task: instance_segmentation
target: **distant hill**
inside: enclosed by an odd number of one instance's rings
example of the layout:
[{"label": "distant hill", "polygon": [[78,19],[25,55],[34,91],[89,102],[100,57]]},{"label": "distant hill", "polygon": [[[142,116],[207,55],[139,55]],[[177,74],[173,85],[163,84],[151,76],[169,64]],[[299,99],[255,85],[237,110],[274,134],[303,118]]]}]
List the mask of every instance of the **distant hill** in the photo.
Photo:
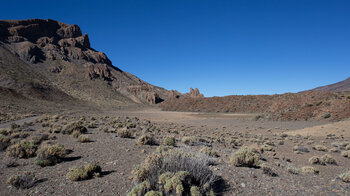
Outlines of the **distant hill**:
[{"label": "distant hill", "polygon": [[350,77],[342,81],[332,84],[319,87],[312,89],[310,90],[318,91],[322,91],[337,92],[346,91],[350,91]]}]

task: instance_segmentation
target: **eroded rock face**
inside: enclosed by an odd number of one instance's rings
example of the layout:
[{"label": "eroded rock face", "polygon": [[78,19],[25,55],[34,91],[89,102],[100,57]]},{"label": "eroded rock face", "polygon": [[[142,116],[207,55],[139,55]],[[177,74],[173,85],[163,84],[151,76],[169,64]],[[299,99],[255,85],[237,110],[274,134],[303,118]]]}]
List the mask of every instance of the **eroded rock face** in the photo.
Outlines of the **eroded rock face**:
[{"label": "eroded rock face", "polygon": [[195,98],[203,98],[204,97],[203,94],[200,93],[198,89],[199,88],[192,89],[194,88],[190,88],[190,93],[186,93],[190,96],[188,97]]},{"label": "eroded rock face", "polygon": [[0,46],[4,46],[11,52],[19,57],[25,62],[31,65],[39,64],[45,66],[50,74],[57,74],[57,76],[62,76],[66,74],[62,80],[67,80],[67,77],[77,77],[69,79],[69,83],[74,83],[77,80],[82,81],[77,78],[83,78],[90,81],[101,80],[106,81],[107,84],[123,95],[138,103],[147,103],[154,104],[162,101],[158,93],[160,92],[163,96],[169,93],[165,90],[151,85],[142,81],[136,77],[121,70],[113,66],[111,62],[106,55],[102,52],[97,51],[91,48],[89,38],[87,34],[83,34],[79,26],[66,24],[52,20],[31,19],[29,20],[8,20],[0,21]]}]

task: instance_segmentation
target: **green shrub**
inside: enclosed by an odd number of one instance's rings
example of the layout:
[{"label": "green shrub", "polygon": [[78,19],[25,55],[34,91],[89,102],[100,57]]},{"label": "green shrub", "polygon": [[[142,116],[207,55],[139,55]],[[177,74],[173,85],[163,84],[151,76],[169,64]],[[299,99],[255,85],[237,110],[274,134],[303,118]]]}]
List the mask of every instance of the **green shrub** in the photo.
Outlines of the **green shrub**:
[{"label": "green shrub", "polygon": [[257,150],[253,148],[246,147],[242,147],[231,156],[231,163],[234,165],[238,167],[259,167],[259,164],[260,158]]},{"label": "green shrub", "polygon": [[100,174],[101,172],[101,167],[98,165],[94,163],[90,163],[86,165],[85,166],[72,168],[68,173],[67,175],[68,179],[72,180],[73,181],[80,181],[90,179],[92,178],[94,174]]},{"label": "green shrub", "polygon": [[62,145],[56,144],[54,145],[45,145],[40,148],[37,152],[37,155],[35,163],[40,166],[42,166],[42,167],[55,165],[57,163],[62,161],[66,154],[66,150],[65,149]]},{"label": "green shrub", "polygon": [[166,137],[164,140],[164,145],[169,146],[175,146],[176,145],[176,141],[175,137]]}]

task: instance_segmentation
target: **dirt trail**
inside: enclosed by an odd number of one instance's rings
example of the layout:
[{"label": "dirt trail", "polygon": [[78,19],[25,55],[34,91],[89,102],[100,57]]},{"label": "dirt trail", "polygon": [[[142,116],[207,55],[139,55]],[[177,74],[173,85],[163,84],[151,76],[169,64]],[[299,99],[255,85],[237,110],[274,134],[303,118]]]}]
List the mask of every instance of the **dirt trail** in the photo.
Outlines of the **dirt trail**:
[{"label": "dirt trail", "polygon": [[17,123],[15,124],[23,125],[24,122],[27,122],[34,121],[40,117],[41,116],[30,116],[32,117],[28,117],[23,119],[18,120],[5,123],[1,124],[0,123],[0,128],[8,128],[10,127],[12,123]]}]

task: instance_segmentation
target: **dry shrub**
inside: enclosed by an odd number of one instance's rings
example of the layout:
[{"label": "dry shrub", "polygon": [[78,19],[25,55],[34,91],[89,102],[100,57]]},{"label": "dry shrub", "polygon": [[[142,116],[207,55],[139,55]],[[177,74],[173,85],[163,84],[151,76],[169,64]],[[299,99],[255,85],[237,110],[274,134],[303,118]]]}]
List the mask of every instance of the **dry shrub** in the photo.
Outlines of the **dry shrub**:
[{"label": "dry shrub", "polygon": [[315,168],[310,166],[305,166],[301,168],[301,170],[303,173],[318,174],[319,172],[320,171]]},{"label": "dry shrub", "polygon": [[117,136],[123,138],[131,138],[132,134],[131,134],[130,130],[127,129],[127,127],[123,127],[125,128],[118,129],[116,133]]},{"label": "dry shrub", "polygon": [[54,145],[45,145],[40,148],[37,152],[37,155],[35,163],[38,165],[42,166],[42,167],[54,165],[57,163],[62,161],[66,154],[66,150],[65,149],[62,145],[56,144]]},{"label": "dry shrub", "polygon": [[348,171],[348,172],[340,174],[339,177],[343,182],[350,183],[350,171]]},{"label": "dry shrub", "polygon": [[94,163],[90,163],[84,166],[71,168],[67,175],[68,179],[72,180],[73,181],[80,181],[90,179],[96,174],[98,175],[100,174],[102,170],[100,166],[98,164]]},{"label": "dry shrub", "polygon": [[64,134],[72,134],[74,132],[79,132],[81,134],[87,133],[87,128],[83,126],[81,121],[76,121],[78,122],[73,122],[65,126],[62,132]]},{"label": "dry shrub", "polygon": [[200,149],[200,152],[205,154],[211,157],[215,157],[214,158],[220,157],[219,156],[218,152],[213,149],[214,148],[208,147],[204,147]]},{"label": "dry shrub", "polygon": [[18,189],[28,189],[34,186],[36,182],[36,179],[34,174],[30,172],[25,172],[27,173],[16,175],[10,176],[7,181],[7,183],[13,186]]},{"label": "dry shrub", "polygon": [[85,135],[81,135],[78,137],[78,141],[82,143],[86,143],[91,142],[93,141],[88,137],[90,136]]},{"label": "dry shrub", "polygon": [[176,141],[175,137],[169,136],[165,138],[164,141],[164,145],[169,146],[176,146]]},{"label": "dry shrub", "polygon": [[350,150],[346,151],[342,151],[341,154],[344,158],[345,157],[350,158]]},{"label": "dry shrub", "polygon": [[317,145],[313,146],[313,149],[319,151],[327,151],[327,147],[326,147],[322,145]]},{"label": "dry shrub", "polygon": [[153,136],[151,135],[143,135],[141,136],[140,136],[138,140],[138,144],[145,145],[156,145],[157,143]]},{"label": "dry shrub", "polygon": [[197,155],[186,153],[182,151],[168,149],[168,151],[162,151],[162,150],[147,157],[144,163],[136,167],[132,172],[134,180],[137,184],[129,193],[128,195],[143,195],[149,191],[159,191],[166,195],[190,195],[191,191],[191,187],[196,186],[198,190],[201,194],[208,194],[212,192],[214,183],[219,179],[209,168],[210,158],[202,154]]},{"label": "dry shrub", "polygon": [[22,158],[27,158],[34,157],[36,154],[37,148],[38,146],[34,141],[30,140],[25,140],[13,145],[7,148],[6,152],[8,156]]},{"label": "dry shrub", "polygon": [[6,149],[11,143],[11,138],[5,135],[1,134],[0,135],[0,151],[2,151]]},{"label": "dry shrub", "polygon": [[236,166],[239,167],[259,167],[259,165],[260,157],[257,149],[253,148],[246,147],[242,147],[231,156],[231,163]]}]

